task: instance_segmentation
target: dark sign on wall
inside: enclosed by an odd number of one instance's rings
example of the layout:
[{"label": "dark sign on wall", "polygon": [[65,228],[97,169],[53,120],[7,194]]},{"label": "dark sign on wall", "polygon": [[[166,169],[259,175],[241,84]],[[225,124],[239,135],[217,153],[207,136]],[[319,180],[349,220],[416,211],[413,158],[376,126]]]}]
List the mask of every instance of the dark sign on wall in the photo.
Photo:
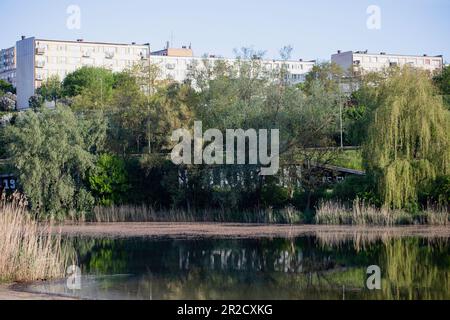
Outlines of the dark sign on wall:
[{"label": "dark sign on wall", "polygon": [[0,193],[4,191],[8,192],[12,192],[16,190],[17,186],[17,179],[11,174],[0,174]]}]

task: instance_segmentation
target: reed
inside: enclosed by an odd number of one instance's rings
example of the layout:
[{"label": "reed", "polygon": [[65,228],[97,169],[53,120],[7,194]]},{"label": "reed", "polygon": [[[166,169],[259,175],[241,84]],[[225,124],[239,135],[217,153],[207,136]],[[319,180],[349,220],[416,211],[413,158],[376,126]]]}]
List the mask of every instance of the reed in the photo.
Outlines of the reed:
[{"label": "reed", "polygon": [[229,222],[252,223],[295,223],[302,222],[303,217],[302,213],[291,207],[277,210],[273,209],[259,209],[242,211],[227,209],[204,209],[200,210],[178,209],[163,209],[157,210],[151,206],[141,205],[115,205],[107,207],[98,206],[94,208],[92,216],[87,220],[91,222],[102,222],[106,223],[117,222]]},{"label": "reed", "polygon": [[27,204],[25,199],[17,193],[7,198],[3,193],[0,198],[0,281],[5,282],[22,282],[40,280],[63,277],[67,265],[71,258],[65,254],[62,248],[61,239],[60,235],[52,235],[52,223],[39,223],[32,218],[27,211]]},{"label": "reed", "polygon": [[364,225],[385,226],[419,224],[445,226],[449,224],[450,213],[444,208],[434,208],[430,206],[425,210],[418,214],[411,214],[402,210],[394,210],[386,207],[378,208],[367,204],[359,199],[356,199],[351,206],[346,205],[339,202],[326,201],[320,202],[316,210],[315,221],[317,224],[340,225]]}]

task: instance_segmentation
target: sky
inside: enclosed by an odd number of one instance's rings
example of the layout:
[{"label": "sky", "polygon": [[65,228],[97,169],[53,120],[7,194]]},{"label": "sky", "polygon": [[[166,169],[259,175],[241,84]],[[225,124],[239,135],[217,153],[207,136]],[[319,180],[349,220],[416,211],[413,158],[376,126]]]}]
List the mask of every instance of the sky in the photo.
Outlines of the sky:
[{"label": "sky", "polygon": [[[195,55],[212,54],[225,57],[234,57],[234,49],[248,47],[266,51],[265,58],[279,58],[279,49],[288,44],[293,47],[291,59],[326,60],[338,50],[365,50],[389,53],[443,55],[446,61],[450,61],[450,0],[315,0],[311,1],[295,0],[220,0],[172,0],[168,1],[138,0],[41,0],[37,1],[13,0],[0,0],[0,48],[12,47],[22,34],[39,38],[130,43],[150,43],[152,50],[162,49],[168,40],[176,47],[192,44]],[[80,20],[72,20],[76,16],[66,11],[71,4],[80,9]],[[379,15],[373,11],[367,12],[368,7],[373,5],[379,8]],[[79,29],[75,28],[74,21],[79,21]]]}]

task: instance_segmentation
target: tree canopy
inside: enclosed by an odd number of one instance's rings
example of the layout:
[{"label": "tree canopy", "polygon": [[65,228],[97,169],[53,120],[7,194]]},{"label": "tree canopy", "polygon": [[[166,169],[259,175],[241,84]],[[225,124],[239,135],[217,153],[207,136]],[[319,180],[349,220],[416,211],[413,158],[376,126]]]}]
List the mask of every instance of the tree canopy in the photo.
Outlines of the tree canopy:
[{"label": "tree canopy", "polygon": [[417,203],[420,187],[434,178],[439,174],[448,174],[450,170],[450,139],[449,112],[444,109],[442,101],[437,95],[429,76],[426,72],[406,67],[395,73],[380,86],[377,104],[369,129],[368,138],[365,144],[364,157],[368,171],[375,179],[381,198],[386,205],[396,208],[401,208]]}]

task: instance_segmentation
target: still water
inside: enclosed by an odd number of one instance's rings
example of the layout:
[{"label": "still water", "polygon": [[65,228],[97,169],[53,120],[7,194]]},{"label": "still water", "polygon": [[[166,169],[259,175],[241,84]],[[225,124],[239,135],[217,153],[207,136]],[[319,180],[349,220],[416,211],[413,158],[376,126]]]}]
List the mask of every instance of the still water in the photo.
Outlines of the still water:
[{"label": "still water", "polygon": [[[365,240],[356,236],[344,239],[329,237],[310,236],[290,239],[148,239],[142,238],[110,239],[75,238],[67,240],[73,243],[76,249],[82,273],[80,290],[68,290],[65,280],[34,284],[27,287],[28,291],[67,295],[90,299],[450,299],[450,239],[425,239],[410,237]],[[366,288],[367,268],[372,265],[380,266],[381,273],[381,290],[370,290]]]}]

